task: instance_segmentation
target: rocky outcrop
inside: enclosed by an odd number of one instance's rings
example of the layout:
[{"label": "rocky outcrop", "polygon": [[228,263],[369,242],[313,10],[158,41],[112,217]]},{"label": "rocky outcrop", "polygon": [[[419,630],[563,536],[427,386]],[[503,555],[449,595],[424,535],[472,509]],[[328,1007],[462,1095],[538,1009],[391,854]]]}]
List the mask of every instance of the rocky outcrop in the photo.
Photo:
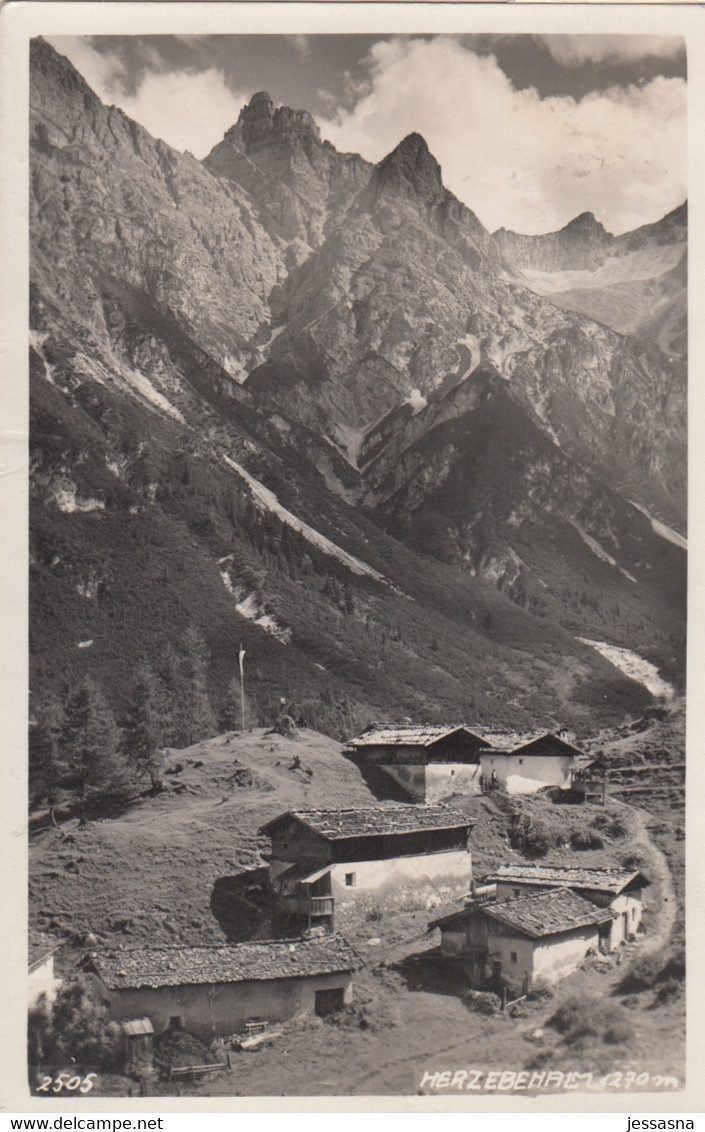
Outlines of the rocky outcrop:
[{"label": "rocky outcrop", "polygon": [[32,277],[47,304],[56,306],[109,348],[110,332],[104,319],[102,280],[112,280],[129,289],[138,307],[142,294],[164,315],[172,318],[238,382],[245,377],[246,342],[269,316],[267,296],[284,273],[284,243],[259,224],[257,208],[240,186],[213,177],[199,162],[154,139],[120,110],[102,106],[68,61],[39,39],[31,47],[34,81],[32,91]]},{"label": "rocky outcrop", "polygon": [[[495,233],[495,240],[502,254],[504,264],[522,283],[564,309],[579,312],[621,333],[644,340],[671,361],[685,359],[687,205],[683,204],[658,222],[615,237],[609,234],[591,213],[582,214],[558,232],[535,236],[521,235],[502,229]],[[682,368],[675,377],[683,385],[684,373]]]},{"label": "rocky outcrop", "polygon": [[312,247],[319,246],[332,223],[336,222],[368,180],[371,166],[357,155],[339,154],[330,143],[321,141],[319,129],[309,113],[276,106],[266,92],[256,93],[241,112],[238,122],[225,133],[223,141],[214,148],[205,160],[206,167],[220,176],[245,188],[260,206],[262,223],[288,240],[299,239]]},{"label": "rocky outcrop", "polygon": [[590,211],[581,214],[559,231],[535,236],[521,235],[502,228],[493,234],[504,258],[513,268],[549,271],[576,269],[589,269],[604,260],[608,250],[614,243],[614,239]]}]

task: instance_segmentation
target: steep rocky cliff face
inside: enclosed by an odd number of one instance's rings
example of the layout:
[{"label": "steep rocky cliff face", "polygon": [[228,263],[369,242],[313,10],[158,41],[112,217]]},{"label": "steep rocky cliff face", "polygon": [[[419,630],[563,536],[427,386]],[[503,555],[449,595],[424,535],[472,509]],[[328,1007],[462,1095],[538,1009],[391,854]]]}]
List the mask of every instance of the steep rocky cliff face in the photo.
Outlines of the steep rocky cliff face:
[{"label": "steep rocky cliff face", "polygon": [[[589,215],[544,238],[488,233],[474,213],[444,188],[441,169],[421,136],[412,133],[375,167],[322,141],[313,118],[257,94],[204,162],[178,153],[96,97],[68,62],[40,40],[32,44],[32,304],[33,611],[44,627],[34,678],[46,686],[92,662],[108,681],[141,651],[153,655],[192,621],[211,635],[214,687],[222,692],[234,668],[233,641],[245,637],[253,661],[252,696],[262,710],[277,688],[348,703],[356,721],[368,711],[448,716],[490,715],[495,694],[518,720],[537,711],[580,721],[597,701],[616,716],[645,694],[576,638],[580,635],[646,651],[675,678],[682,659],[685,372],[683,358],[685,212],[615,240]],[[582,308],[620,286],[640,319],[636,338]],[[620,280],[589,290],[584,279],[620,269]],[[661,297],[648,319],[643,307],[649,287]],[[558,657],[566,676],[550,675]]]},{"label": "steep rocky cliff face", "polygon": [[[255,94],[235,125],[227,131],[222,142],[213,149],[204,162],[210,170],[244,187],[261,205],[263,222],[279,231],[289,240],[299,240],[312,247],[320,245],[332,222],[338,219],[370,177],[371,166],[359,156],[339,154],[330,144],[321,141],[319,129],[310,114],[285,107],[276,108],[266,91]],[[292,256],[305,254],[306,248],[293,247]]]},{"label": "steep rocky cliff face", "polygon": [[[502,229],[493,234],[506,265],[526,285],[563,308],[578,311],[624,334],[645,338],[670,366],[684,358],[686,349],[687,225],[687,208],[684,204],[656,223],[616,237],[609,235],[590,212],[581,215],[559,232],[536,236],[521,235]],[[679,384],[684,385],[683,367],[675,374]]]}]

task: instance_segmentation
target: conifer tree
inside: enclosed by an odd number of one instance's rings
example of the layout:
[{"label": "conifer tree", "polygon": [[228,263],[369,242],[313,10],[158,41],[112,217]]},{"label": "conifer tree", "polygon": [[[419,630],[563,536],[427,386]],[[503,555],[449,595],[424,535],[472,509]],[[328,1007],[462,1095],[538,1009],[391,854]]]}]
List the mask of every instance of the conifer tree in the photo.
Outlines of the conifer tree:
[{"label": "conifer tree", "polygon": [[96,800],[115,800],[125,796],[129,785],[128,767],[121,751],[121,733],[102,693],[92,678],[86,677],[69,696],[64,707],[64,718],[59,745],[61,754],[63,783],[73,790],[79,803],[81,824],[85,824],[87,804]]},{"label": "conifer tree", "polygon": [[190,626],[183,637],[183,654],[180,659],[179,672],[179,698],[176,707],[180,745],[187,746],[213,735],[216,730],[216,722],[208,691],[208,668],[210,657],[205,640],[197,628]]},{"label": "conifer tree", "polygon": [[164,762],[163,747],[167,721],[165,717],[163,700],[157,677],[149,664],[145,660],[138,666],[130,691],[130,697],[123,728],[123,750],[129,762],[134,768],[138,778],[149,776],[153,792],[157,792],[161,786],[161,779]]},{"label": "conifer tree", "polygon": [[183,690],[180,658],[172,646],[168,645],[162,650],[156,670],[157,691],[157,711],[162,721],[163,733],[163,743],[167,746],[180,746],[178,703]]},{"label": "conifer tree", "polygon": [[61,766],[60,737],[65,720],[62,704],[57,696],[50,694],[36,707],[34,725],[30,728],[28,749],[29,771],[29,797],[31,807],[46,802],[49,807],[52,822],[56,824],[54,816],[54,808],[58,800],[62,768]]}]

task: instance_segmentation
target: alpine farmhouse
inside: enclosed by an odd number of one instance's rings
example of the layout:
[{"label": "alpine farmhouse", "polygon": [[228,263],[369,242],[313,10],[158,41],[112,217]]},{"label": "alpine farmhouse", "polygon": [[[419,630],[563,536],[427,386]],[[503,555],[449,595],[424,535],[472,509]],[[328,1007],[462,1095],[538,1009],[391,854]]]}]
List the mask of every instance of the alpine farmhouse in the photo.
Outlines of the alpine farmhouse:
[{"label": "alpine farmhouse", "polygon": [[92,980],[94,997],[106,1007],[109,1018],[120,1021],[148,1019],[156,1035],[167,1029],[181,1029],[208,1038],[246,1032],[250,1021],[262,1019],[275,1023],[303,1014],[325,1015],[338,1010],[352,998],[352,972],[361,962],[349,944],[340,935],[327,935],[320,938],[250,942],[231,945],[184,947],[154,947],[91,951],[82,959],[82,969]]},{"label": "alpine farmhouse", "polygon": [[566,887],[599,907],[609,908],[614,914],[608,944],[609,950],[613,950],[623,942],[627,942],[634,937],[641,923],[643,903],[642,894],[650,881],[636,869],[561,867],[531,865],[503,865],[484,879],[484,885],[496,885],[496,897],[498,901],[521,897],[558,888]]},{"label": "alpine farmhouse", "polygon": [[518,994],[527,993],[539,979],[552,983],[568,975],[580,965],[590,951],[598,951],[601,941],[609,940],[615,914],[609,907],[602,908],[564,887],[508,900],[472,904],[460,911],[430,922],[429,929],[441,929],[441,954],[462,968],[471,987],[481,990],[489,989],[499,992],[505,987]]},{"label": "alpine farmhouse", "polygon": [[441,805],[396,805],[329,810],[290,811],[265,824],[260,831],[270,836],[272,844],[269,874],[279,930],[300,930],[319,925],[331,930],[341,914],[372,907],[391,910],[424,902],[430,907],[469,892],[472,876],[472,865],[468,839],[472,823],[463,815]]}]

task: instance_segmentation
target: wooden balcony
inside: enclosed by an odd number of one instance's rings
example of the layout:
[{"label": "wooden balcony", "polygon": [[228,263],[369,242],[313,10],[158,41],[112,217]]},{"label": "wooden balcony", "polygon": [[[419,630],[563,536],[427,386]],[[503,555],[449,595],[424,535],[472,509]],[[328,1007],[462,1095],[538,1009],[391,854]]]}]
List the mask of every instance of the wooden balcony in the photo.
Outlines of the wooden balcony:
[{"label": "wooden balcony", "polygon": [[324,916],[332,916],[334,909],[334,898],[330,896],[320,896],[306,897],[294,895],[279,895],[276,901],[276,905],[278,913],[312,918]]}]

